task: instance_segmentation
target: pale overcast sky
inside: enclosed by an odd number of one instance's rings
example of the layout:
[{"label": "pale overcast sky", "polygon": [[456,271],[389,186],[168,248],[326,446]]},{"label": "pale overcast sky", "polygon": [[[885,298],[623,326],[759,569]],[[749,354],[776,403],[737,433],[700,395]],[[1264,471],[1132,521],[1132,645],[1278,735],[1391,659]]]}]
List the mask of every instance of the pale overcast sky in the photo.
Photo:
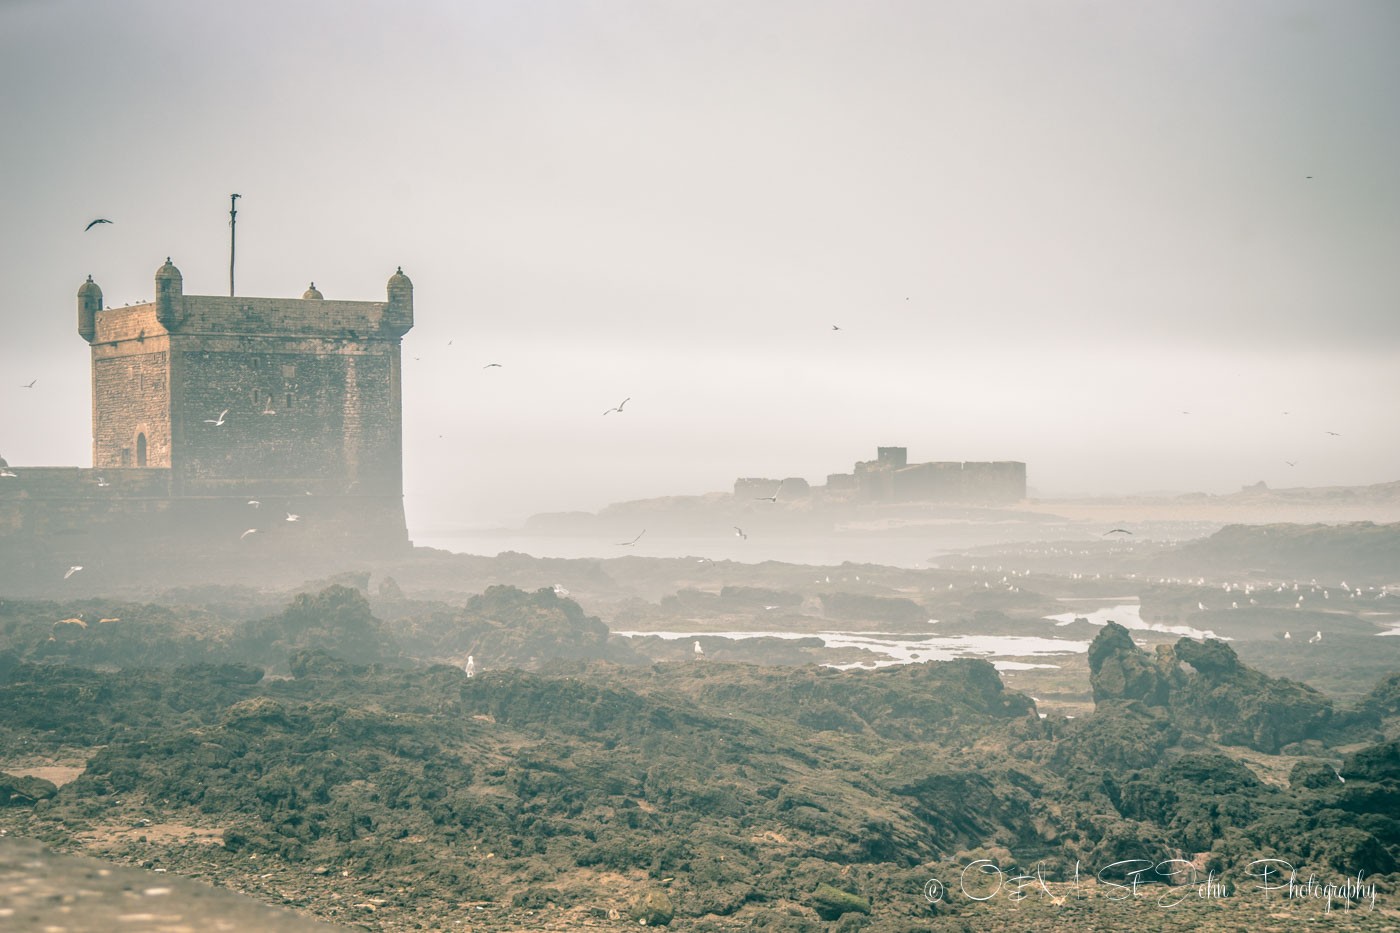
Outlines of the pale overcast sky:
[{"label": "pale overcast sky", "polygon": [[[90,465],[89,356],[75,329],[77,286],[91,273],[112,305],[151,297],[154,270],[171,255],[192,295],[227,293],[228,194],[239,191],[238,292],[297,297],[313,279],[328,298],[379,299],[397,264],[414,279],[417,325],[403,343],[409,525],[514,523],[539,510],[594,509],[614,500],[727,489],[736,475],[825,477],[887,445],[907,445],[911,461],[1021,459],[1040,494],[1190,489],[1224,493],[1261,479],[1275,486],[1375,483],[1400,478],[1400,5],[1390,0],[1100,2],[796,0],[226,3],[0,0],[0,309],[0,452],[15,465]],[[621,416],[601,413],[630,396]]]}]

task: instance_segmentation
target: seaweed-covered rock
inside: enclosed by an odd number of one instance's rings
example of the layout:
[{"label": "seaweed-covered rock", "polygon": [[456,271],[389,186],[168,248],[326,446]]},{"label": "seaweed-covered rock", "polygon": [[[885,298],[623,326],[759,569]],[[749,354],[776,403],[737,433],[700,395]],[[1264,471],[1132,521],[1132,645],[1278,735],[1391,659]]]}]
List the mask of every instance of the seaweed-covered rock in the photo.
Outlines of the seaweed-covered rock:
[{"label": "seaweed-covered rock", "polygon": [[41,800],[54,797],[57,793],[57,787],[51,782],[38,777],[12,775],[5,772],[0,772],[0,806],[31,806]]},{"label": "seaweed-covered rock", "polygon": [[635,901],[629,910],[629,916],[640,924],[648,926],[668,926],[674,917],[674,908],[669,896],[662,890],[653,888],[648,890]]},{"label": "seaweed-covered rock", "polygon": [[1291,770],[1289,776],[1289,787],[1295,789],[1330,789],[1340,784],[1343,780],[1332,764],[1322,761],[1311,760],[1298,762]]},{"label": "seaweed-covered rock", "polygon": [[1136,700],[1151,706],[1163,706],[1167,702],[1169,690],[1168,678],[1155,662],[1142,652],[1133,641],[1126,628],[1110,620],[1091,643],[1088,653],[1091,683],[1095,702],[1118,700]]},{"label": "seaweed-covered rock", "polygon": [[1051,764],[1060,770],[1111,771],[1116,772],[1149,767],[1158,762],[1167,748],[1180,739],[1180,731],[1171,721],[1166,711],[1137,702],[1115,703],[1104,702],[1091,716],[1075,721],[1066,727],[1052,754]]},{"label": "seaweed-covered rock", "polygon": [[299,594],[280,616],[249,623],[244,626],[234,643],[235,654],[254,662],[279,665],[290,655],[302,649],[322,649],[357,665],[395,659],[401,654],[396,643],[372,614],[368,601],[361,590],[336,584],[314,595]]},{"label": "seaweed-covered rock", "polygon": [[1184,679],[1171,695],[1172,717],[1183,727],[1215,738],[1223,744],[1244,745],[1269,753],[1277,753],[1284,745],[1315,738],[1326,738],[1333,718],[1333,702],[1310,686],[1284,679],[1272,678],[1240,663],[1231,646],[1213,638],[1199,643],[1183,637],[1174,648],[1177,657],[1193,666],[1197,673]]},{"label": "seaweed-covered rock", "polygon": [[1176,643],[1175,650],[1177,658],[1186,663],[1200,673],[1213,676],[1220,676],[1230,674],[1240,670],[1241,665],[1235,652],[1226,642],[1211,637],[1198,642],[1184,637]]},{"label": "seaweed-covered rock", "polygon": [[870,914],[871,908],[868,899],[856,894],[842,890],[826,883],[821,883],[812,895],[812,906],[822,920],[830,921],[835,920],[848,913]]}]

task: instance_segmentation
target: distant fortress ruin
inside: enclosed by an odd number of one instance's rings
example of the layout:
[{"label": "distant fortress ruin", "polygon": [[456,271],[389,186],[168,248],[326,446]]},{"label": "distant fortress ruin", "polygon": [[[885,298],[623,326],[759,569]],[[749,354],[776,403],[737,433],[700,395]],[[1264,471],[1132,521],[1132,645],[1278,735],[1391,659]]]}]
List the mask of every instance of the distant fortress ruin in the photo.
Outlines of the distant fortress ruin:
[{"label": "distant fortress ruin", "polygon": [[159,552],[171,559],[264,552],[364,556],[404,551],[409,545],[403,507],[401,384],[401,340],[413,325],[413,286],[401,269],[387,280],[387,301],[327,301],[313,284],[299,299],[186,296],[180,271],[168,260],[155,274],[155,300],[119,308],[104,307],[101,289],[89,276],[78,292],[78,332],[91,350],[93,468],[9,466],[0,480],[0,548],[6,559],[46,578],[67,568]]},{"label": "distant fortress ruin", "polygon": [[777,496],[783,499],[799,499],[817,494],[863,503],[925,502],[971,504],[1005,504],[1026,499],[1026,463],[1014,461],[980,462],[931,462],[908,464],[906,447],[878,447],[876,460],[855,463],[852,473],[829,474],[824,487],[813,487],[803,478],[738,478],[734,484],[735,499],[751,499]]}]

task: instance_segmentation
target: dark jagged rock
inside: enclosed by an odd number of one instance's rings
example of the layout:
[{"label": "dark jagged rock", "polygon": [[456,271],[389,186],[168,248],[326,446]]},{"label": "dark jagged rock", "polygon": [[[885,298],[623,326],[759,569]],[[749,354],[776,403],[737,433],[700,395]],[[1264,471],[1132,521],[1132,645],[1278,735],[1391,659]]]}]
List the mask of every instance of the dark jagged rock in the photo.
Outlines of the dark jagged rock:
[{"label": "dark jagged rock", "polygon": [[41,800],[51,798],[57,794],[57,787],[51,782],[42,778],[14,775],[0,771],[0,806],[31,806]]},{"label": "dark jagged rock", "polygon": [[1062,730],[1061,740],[1055,745],[1051,759],[1052,765],[1063,772],[1076,770],[1090,772],[1105,770],[1116,772],[1149,767],[1160,760],[1167,748],[1178,742],[1182,733],[1172,722],[1166,710],[1135,702],[1106,702],[1098,705],[1092,716],[1074,721]]},{"label": "dark jagged rock", "polygon": [[1240,663],[1232,647],[1221,641],[1207,638],[1204,643],[1184,638],[1175,644],[1176,656],[1196,669],[1195,675],[1184,678],[1171,694],[1172,717],[1183,727],[1214,738],[1225,744],[1245,745],[1272,754],[1291,743],[1326,737],[1333,718],[1333,703],[1313,688],[1296,682],[1267,676]]},{"label": "dark jagged rock", "polygon": [[299,594],[279,616],[246,624],[234,639],[233,652],[240,657],[269,666],[279,666],[286,663],[287,657],[303,649],[321,649],[357,665],[395,659],[401,654],[398,645],[373,615],[367,599],[359,589],[336,584],[316,594]]},{"label": "dark jagged rock", "polygon": [[1332,789],[1340,785],[1342,780],[1332,764],[1321,761],[1300,761],[1291,769],[1288,780],[1290,788],[1299,789]]},{"label": "dark jagged rock", "polygon": [[637,663],[641,661],[625,641],[611,638],[609,628],[599,618],[587,615],[577,603],[547,587],[530,593],[512,586],[493,586],[469,600],[462,609],[440,608],[426,615],[398,617],[392,624],[392,630],[410,652],[423,656],[443,658],[470,654],[484,670],[505,667],[533,668],[554,659],[601,659],[624,663]]},{"label": "dark jagged rock", "polygon": [[1241,669],[1241,665],[1235,652],[1229,645],[1219,639],[1207,638],[1201,641],[1195,641],[1189,638],[1182,638],[1174,645],[1176,657],[1201,673],[1213,677],[1221,677],[1235,673]]},{"label": "dark jagged rock", "polygon": [[1164,706],[1167,702],[1169,691],[1168,675],[1136,646],[1126,628],[1110,620],[1094,639],[1088,650],[1091,683],[1095,702],[1128,700],[1139,701],[1151,706]]}]

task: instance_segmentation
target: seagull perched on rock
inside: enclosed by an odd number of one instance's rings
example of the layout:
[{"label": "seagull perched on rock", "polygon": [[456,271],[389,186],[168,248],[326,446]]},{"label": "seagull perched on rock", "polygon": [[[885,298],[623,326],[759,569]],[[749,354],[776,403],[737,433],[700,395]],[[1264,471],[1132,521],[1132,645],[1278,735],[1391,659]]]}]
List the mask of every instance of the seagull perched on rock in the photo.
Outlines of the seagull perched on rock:
[{"label": "seagull perched on rock", "polygon": [[217,426],[222,426],[225,422],[225,417],[228,413],[230,409],[225,409],[220,414],[217,419],[204,419],[204,423],[211,424]]},{"label": "seagull perched on rock", "polygon": [[112,224],[113,221],[103,218],[98,218],[89,222],[84,229],[86,232],[96,225],[103,224]]},{"label": "seagull perched on rock", "polygon": [[697,660],[703,660],[705,655],[703,648],[700,642],[696,640],[693,645],[693,651],[694,655]]},{"label": "seagull perched on rock", "polygon": [[621,413],[626,403],[630,401],[630,397],[626,398],[615,407],[607,410],[602,415],[606,415],[615,411]]},{"label": "seagull perched on rock", "polygon": [[68,568],[64,575],[64,580],[68,579],[78,572],[84,569],[82,565],[73,565]]},{"label": "seagull perched on rock", "polygon": [[469,678],[474,677],[476,672],[476,666],[473,655],[469,655],[464,668],[466,675]]}]

